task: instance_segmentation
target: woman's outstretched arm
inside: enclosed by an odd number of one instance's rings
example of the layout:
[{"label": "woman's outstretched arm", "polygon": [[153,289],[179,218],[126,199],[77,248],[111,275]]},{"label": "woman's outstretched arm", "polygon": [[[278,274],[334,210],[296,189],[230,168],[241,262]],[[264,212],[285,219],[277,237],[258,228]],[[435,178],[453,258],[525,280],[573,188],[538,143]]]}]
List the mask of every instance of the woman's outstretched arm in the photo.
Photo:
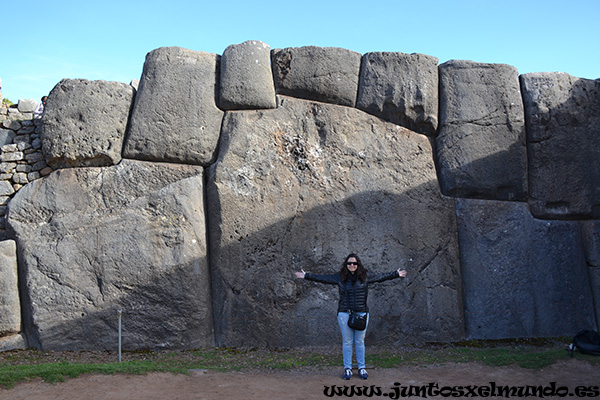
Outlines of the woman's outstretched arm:
[{"label": "woman's outstretched arm", "polygon": [[295,272],[295,274],[296,278],[303,279],[304,279],[306,274],[304,270],[302,268],[300,272]]}]

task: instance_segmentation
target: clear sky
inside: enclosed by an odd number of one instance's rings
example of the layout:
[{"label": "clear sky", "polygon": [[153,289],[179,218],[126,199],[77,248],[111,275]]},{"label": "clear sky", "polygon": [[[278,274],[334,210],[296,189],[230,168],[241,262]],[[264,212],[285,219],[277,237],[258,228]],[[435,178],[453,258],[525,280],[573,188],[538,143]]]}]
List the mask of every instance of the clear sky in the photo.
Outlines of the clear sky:
[{"label": "clear sky", "polygon": [[63,78],[129,82],[140,77],[146,54],[157,47],[170,46],[221,54],[228,45],[241,43],[247,40],[260,40],[273,48],[296,47],[309,45],[346,48],[361,53],[380,51],[427,54],[438,58],[440,63],[453,59],[513,65],[521,73],[559,71],[583,78],[600,79],[600,0],[408,0],[312,0],[292,1],[230,0],[226,1],[182,0],[108,0],[94,1],[78,0],[36,1],[2,0],[0,7],[0,74],[3,96],[16,103],[20,99],[41,99]]}]

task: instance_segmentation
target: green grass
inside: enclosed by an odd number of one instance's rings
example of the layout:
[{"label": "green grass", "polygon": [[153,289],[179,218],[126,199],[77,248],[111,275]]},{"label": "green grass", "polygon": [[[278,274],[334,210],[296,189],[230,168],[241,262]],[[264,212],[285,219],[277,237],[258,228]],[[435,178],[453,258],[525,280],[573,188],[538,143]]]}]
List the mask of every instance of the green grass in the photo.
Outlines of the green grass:
[{"label": "green grass", "polygon": [[[326,351],[219,348],[208,348],[199,350],[168,352],[124,352],[123,357],[124,362],[106,362],[107,358],[112,359],[115,355],[106,353],[46,352],[31,350],[0,353],[0,387],[10,388],[19,382],[39,378],[47,382],[53,383],[85,374],[145,374],[153,372],[189,373],[193,368],[225,372],[233,371],[266,370],[320,369],[339,366],[343,363],[340,352]],[[542,343],[500,342],[467,342],[456,344],[432,344],[420,347],[408,346],[386,351],[368,351],[366,362],[376,368],[393,368],[409,365],[438,365],[448,363],[462,363],[473,362],[491,366],[517,365],[524,368],[542,369],[559,361],[569,359],[570,355],[565,343],[558,341]],[[600,366],[600,358],[576,353],[574,358]],[[78,362],[80,353],[86,355],[85,362]]]}]

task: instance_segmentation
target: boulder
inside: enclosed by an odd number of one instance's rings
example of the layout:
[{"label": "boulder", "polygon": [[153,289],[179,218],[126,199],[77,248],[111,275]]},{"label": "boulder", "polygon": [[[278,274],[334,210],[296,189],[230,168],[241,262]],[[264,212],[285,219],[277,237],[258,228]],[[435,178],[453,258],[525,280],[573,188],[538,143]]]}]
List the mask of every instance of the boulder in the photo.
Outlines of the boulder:
[{"label": "boulder", "polygon": [[537,218],[554,219],[579,219],[600,218],[600,148],[597,143],[600,132],[600,80],[579,79],[565,73],[531,73],[520,76],[525,107],[527,130],[530,206],[532,214]]},{"label": "boulder", "polygon": [[396,123],[417,132],[432,136],[436,134],[438,123],[438,59],[427,55],[386,52],[373,52],[363,55],[362,59],[357,102],[356,107],[391,122]]},{"label": "boulder", "polygon": [[275,90],[271,65],[270,47],[265,43],[258,41],[246,41],[244,43],[228,46],[221,56],[220,83],[220,92],[219,105],[222,110],[254,109],[276,108]]},{"label": "boulder", "polygon": [[0,336],[17,333],[21,331],[21,313],[18,283],[18,275],[16,249],[16,243],[12,240],[5,240],[0,242]]},{"label": "boulder", "polygon": [[506,338],[571,336],[583,328],[596,329],[593,299],[578,223],[566,221],[545,221],[532,218],[526,203],[457,199],[456,204],[458,224],[466,330],[468,339],[502,339]]},{"label": "boulder", "polygon": [[217,108],[215,96],[218,92],[219,62],[220,55],[189,50],[177,47],[163,47],[152,51],[147,55],[133,109],[130,128],[123,152],[125,158],[129,158],[152,161],[161,161],[199,165],[209,165],[215,156],[223,113]]},{"label": "boulder", "polygon": [[441,195],[437,182],[431,147],[426,137],[353,108],[282,97],[278,97],[278,109],[227,113],[224,120],[219,158],[208,170],[207,197],[216,340],[218,345],[235,346],[250,345],[284,347],[329,346],[340,339],[336,318],[338,292],[336,287],[295,279],[294,272],[337,273],[347,253],[357,252],[372,273],[391,272],[402,266],[408,270],[408,277],[372,286],[369,301],[371,311],[369,337],[376,344],[463,339],[463,325],[454,205],[452,200]]},{"label": "boulder", "polygon": [[64,79],[56,85],[48,96],[43,121],[42,145],[47,164],[55,169],[84,166],[107,166],[119,163],[121,159],[121,153],[134,93],[133,88],[125,83],[76,79]]},{"label": "boulder", "polygon": [[175,348],[195,348],[213,344],[210,286],[206,250],[203,193],[203,173],[201,167],[123,160],[119,165],[99,168],[76,168],[59,170],[22,188],[10,202],[8,210],[8,228],[19,244],[20,276],[27,293],[23,309],[23,318],[30,346],[48,350],[114,350],[117,343],[117,310],[123,310],[123,348],[129,350]]},{"label": "boulder", "polygon": [[471,61],[459,61],[453,60],[440,65],[440,113],[439,133],[436,139],[440,181],[443,193],[455,197],[477,198],[495,200],[525,201],[527,197],[527,154],[525,144],[525,123],[517,70],[509,65],[476,63]]},{"label": "boulder", "polygon": [[276,93],[299,98],[355,107],[358,88],[361,54],[343,48],[306,46],[307,47],[276,49],[272,51],[272,64]]}]

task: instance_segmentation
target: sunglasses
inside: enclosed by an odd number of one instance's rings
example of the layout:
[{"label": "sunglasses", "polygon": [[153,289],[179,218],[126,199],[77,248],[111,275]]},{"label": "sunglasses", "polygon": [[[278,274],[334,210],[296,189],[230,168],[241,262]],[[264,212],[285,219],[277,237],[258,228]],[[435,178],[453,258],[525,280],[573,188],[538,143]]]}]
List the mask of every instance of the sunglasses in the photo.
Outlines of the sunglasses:
[{"label": "sunglasses", "polygon": [[358,262],[346,262],[346,265],[358,265]]}]

